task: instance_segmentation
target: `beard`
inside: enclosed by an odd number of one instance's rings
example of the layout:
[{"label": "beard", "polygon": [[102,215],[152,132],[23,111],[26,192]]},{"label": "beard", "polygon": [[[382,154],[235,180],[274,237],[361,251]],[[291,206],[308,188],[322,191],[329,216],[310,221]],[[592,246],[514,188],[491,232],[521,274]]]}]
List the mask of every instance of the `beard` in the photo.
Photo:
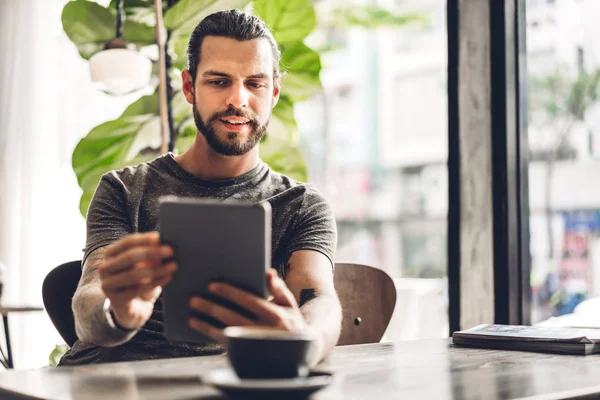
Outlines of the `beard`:
[{"label": "beard", "polygon": [[[214,113],[205,122],[202,118],[196,107],[196,100],[194,96],[193,113],[194,119],[197,130],[205,137],[208,144],[216,153],[226,156],[240,156],[246,154],[251,150],[261,141],[265,134],[270,120],[270,116],[265,124],[261,124],[257,121],[258,117],[249,112],[230,107],[226,111]],[[250,129],[247,140],[240,139],[240,133],[236,132],[227,132],[225,140],[218,137],[216,130],[216,125],[224,118],[233,116],[249,119],[248,125]]]}]

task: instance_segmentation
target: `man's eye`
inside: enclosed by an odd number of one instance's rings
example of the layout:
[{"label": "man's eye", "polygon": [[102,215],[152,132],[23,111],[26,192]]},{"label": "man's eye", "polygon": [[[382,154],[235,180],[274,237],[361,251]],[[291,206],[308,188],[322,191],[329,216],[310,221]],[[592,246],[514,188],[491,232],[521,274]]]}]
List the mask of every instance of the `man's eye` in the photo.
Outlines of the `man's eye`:
[{"label": "man's eye", "polygon": [[209,84],[216,86],[224,86],[226,83],[226,81],[220,80],[212,80],[214,81],[209,81]]},{"label": "man's eye", "polygon": [[261,83],[254,82],[250,82],[249,85],[250,86],[253,88],[257,88],[256,89],[264,87],[265,85]]}]

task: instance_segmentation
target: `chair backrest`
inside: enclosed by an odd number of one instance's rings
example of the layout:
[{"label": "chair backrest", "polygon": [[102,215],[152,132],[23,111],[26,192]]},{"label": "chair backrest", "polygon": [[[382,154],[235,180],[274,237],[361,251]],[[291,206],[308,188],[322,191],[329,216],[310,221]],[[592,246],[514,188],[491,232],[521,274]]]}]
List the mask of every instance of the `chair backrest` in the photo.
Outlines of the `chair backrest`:
[{"label": "chair backrest", "polygon": [[[392,279],[384,271],[364,265],[347,263],[336,263],[335,276],[335,287],[341,302],[343,311],[343,318],[341,335],[337,345],[375,343],[380,341],[388,325],[394,310],[396,301],[396,290]],[[81,276],[81,261],[71,261],[54,268],[46,277],[43,282],[42,291],[44,306],[53,324],[67,344],[71,346],[78,340],[71,306],[73,297]]]},{"label": "chair backrest", "polygon": [[396,302],[396,290],[393,281],[389,275],[383,271],[369,266],[349,263],[336,263],[334,279],[335,287],[341,303],[343,312],[342,330],[337,345],[376,343],[380,341],[388,325],[394,310]]},{"label": "chair backrest", "polygon": [[43,282],[42,291],[43,300],[45,308],[53,324],[67,344],[71,347],[78,340],[71,306],[73,296],[77,288],[81,275],[81,261],[72,261],[60,265],[49,272]]}]

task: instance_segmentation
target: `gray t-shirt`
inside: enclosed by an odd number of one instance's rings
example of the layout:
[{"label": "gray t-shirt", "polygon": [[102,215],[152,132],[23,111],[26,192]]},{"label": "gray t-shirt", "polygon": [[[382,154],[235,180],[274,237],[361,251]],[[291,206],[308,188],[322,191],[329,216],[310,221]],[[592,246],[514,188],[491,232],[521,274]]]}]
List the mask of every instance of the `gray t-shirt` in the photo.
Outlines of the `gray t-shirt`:
[{"label": "gray t-shirt", "polygon": [[[320,252],[329,258],[333,265],[337,236],[335,221],[328,202],[312,185],[297,182],[271,170],[262,160],[256,168],[245,174],[231,179],[212,181],[203,180],[190,174],[177,163],[171,153],[150,162],[105,174],[100,181],[88,210],[87,223],[87,239],[83,260],[93,251],[116,241],[129,233],[154,231],[158,230],[158,201],[161,196],[172,195],[187,197],[258,202],[268,201],[272,209],[272,265],[284,278],[286,265],[291,253],[298,250],[307,249]],[[215,345],[201,345],[168,341],[163,337],[162,296],[156,302],[152,316],[140,331],[127,343],[114,347],[102,347],[79,341],[63,356],[59,365],[77,365],[94,363],[204,355],[222,352],[222,347]]]}]

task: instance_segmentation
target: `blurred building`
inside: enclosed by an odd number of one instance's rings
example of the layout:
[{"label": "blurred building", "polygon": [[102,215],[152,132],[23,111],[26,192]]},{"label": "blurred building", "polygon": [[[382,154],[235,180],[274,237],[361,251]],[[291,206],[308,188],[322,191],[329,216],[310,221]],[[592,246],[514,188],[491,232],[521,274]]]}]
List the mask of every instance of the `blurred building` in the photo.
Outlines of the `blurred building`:
[{"label": "blurred building", "polygon": [[[596,183],[600,178],[600,163],[598,158],[600,123],[600,110],[597,104],[587,108],[583,120],[556,119],[547,124],[534,112],[530,113],[529,141],[532,159],[529,168],[530,214],[533,303],[532,323],[555,315],[570,313],[583,299],[600,296],[600,189]],[[592,0],[527,0],[527,35],[528,65],[530,79],[558,73],[571,81],[584,72],[592,73],[600,67],[600,44],[596,39],[600,33],[597,19],[600,14],[600,2]]]},{"label": "blurred building", "polygon": [[[339,228],[338,259],[369,264],[383,269],[396,278],[444,278],[446,274],[447,161],[447,41],[445,0],[364,0],[353,3],[380,5],[400,13],[420,13],[428,22],[374,30],[358,28],[321,28],[310,38],[312,46],[327,43],[337,49],[322,55],[324,94],[300,106],[297,115],[303,135],[303,146],[309,162],[310,177],[332,201]],[[560,121],[541,126],[538,113],[530,112],[528,133],[531,152],[529,188],[532,267],[531,281],[534,293],[533,322],[567,311],[581,299],[600,294],[600,185],[595,184],[600,178],[600,106],[589,107],[584,121],[573,124],[565,134]],[[559,67],[572,78],[582,71],[591,72],[600,66],[600,44],[596,40],[600,33],[600,3],[596,0],[527,0],[527,61],[530,79],[554,73]],[[320,12],[325,13],[344,1],[319,1]],[[560,138],[563,134],[559,151],[551,151]],[[579,253],[568,250],[575,246],[584,247]]]},{"label": "blurred building", "polygon": [[[447,110],[446,77],[447,64],[446,13],[444,0],[410,1],[365,1],[352,2],[362,4],[379,4],[398,14],[416,13],[424,17],[427,22],[415,22],[401,27],[376,29],[321,27],[308,41],[313,48],[328,46],[334,49],[322,55],[323,69],[321,76],[324,87],[323,94],[298,106],[296,116],[302,133],[304,153],[308,160],[310,178],[331,200],[338,225],[339,238],[337,260],[368,264],[383,269],[395,278],[398,291],[398,304],[394,318],[386,334],[386,338],[403,339],[447,336],[446,231],[447,197]],[[337,6],[348,2],[327,0],[318,3],[321,15],[327,15]]]},{"label": "blurred building", "polygon": [[[447,157],[446,48],[445,2],[440,0],[422,1],[380,1],[379,5],[388,7],[396,13],[418,13],[426,17],[427,23],[415,23],[397,28],[370,30],[359,28],[322,28],[311,38],[313,46],[318,48],[320,43],[331,43],[337,49],[322,55],[324,94],[300,106],[297,115],[303,135],[305,153],[309,159],[310,177],[332,200],[340,234],[338,258],[378,266],[395,277],[444,277],[446,273],[446,251],[447,175],[445,162]],[[323,14],[346,2],[324,1],[319,3]],[[370,0],[354,3],[373,4]]]}]

